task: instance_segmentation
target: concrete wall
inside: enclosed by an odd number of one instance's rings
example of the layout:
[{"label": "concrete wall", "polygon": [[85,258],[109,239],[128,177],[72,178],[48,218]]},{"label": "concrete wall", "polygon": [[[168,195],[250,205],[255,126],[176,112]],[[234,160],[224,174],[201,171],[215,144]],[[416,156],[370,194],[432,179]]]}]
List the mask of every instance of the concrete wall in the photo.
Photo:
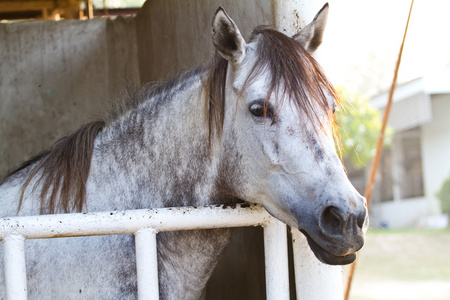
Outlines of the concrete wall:
[{"label": "concrete wall", "polygon": [[422,127],[422,155],[423,171],[425,195],[428,201],[427,214],[436,214],[440,212],[440,206],[436,194],[440,189],[445,179],[450,176],[450,94],[436,94],[431,96],[432,114],[433,118],[431,122]]},{"label": "concrete wall", "polygon": [[137,17],[137,35],[140,69],[140,74],[142,82],[161,80],[162,76],[171,76],[206,61],[214,53],[211,38],[211,20],[218,7],[222,6],[236,23],[247,42],[254,27],[258,25],[268,25],[276,28],[288,35],[292,35],[311,21],[326,1],[308,0],[247,0],[243,1],[239,0],[151,0],[146,2]]},{"label": "concrete wall", "polygon": [[392,201],[374,204],[371,207],[370,219],[371,227],[378,228],[382,222],[387,222],[388,228],[392,229],[407,228],[413,228],[418,226],[419,220],[421,218],[429,215],[428,210],[428,199],[424,197],[417,197],[419,198],[403,199],[400,201]]},{"label": "concrete wall", "polygon": [[208,60],[214,54],[211,38],[211,23],[213,15],[219,6],[223,7],[235,21],[246,39],[250,36],[252,29],[258,24],[274,25],[272,1],[248,0],[244,1],[228,0],[223,1],[209,0],[188,1],[180,0],[162,1],[153,0],[146,2],[137,17],[137,24],[138,46],[141,80],[144,82],[161,80],[161,76],[172,76],[183,70],[190,68]]},{"label": "concrete wall", "polygon": [[112,98],[121,81],[127,77],[131,80],[137,80],[137,50],[134,18],[119,18],[114,20],[104,19],[97,19],[89,21],[38,21],[0,24],[0,174],[4,174],[9,169],[50,146],[58,138],[66,134],[92,119],[105,110],[106,103]]}]

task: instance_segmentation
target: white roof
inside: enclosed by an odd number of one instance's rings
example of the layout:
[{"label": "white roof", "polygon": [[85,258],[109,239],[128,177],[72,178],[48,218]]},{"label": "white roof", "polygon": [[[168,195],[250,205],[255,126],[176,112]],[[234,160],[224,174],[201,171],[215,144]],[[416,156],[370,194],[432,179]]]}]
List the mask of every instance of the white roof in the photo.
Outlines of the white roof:
[{"label": "white roof", "polygon": [[423,85],[425,92],[429,93],[430,94],[443,94],[450,93],[450,67],[449,67],[445,69],[423,77]]},{"label": "white roof", "polygon": [[[393,99],[393,103],[390,114],[388,123],[395,131],[400,132],[412,128],[426,124],[432,120],[431,98],[430,95],[437,94],[450,93],[450,68],[444,69],[397,86],[394,92]],[[388,91],[371,99],[370,103],[376,108],[383,110],[387,103],[388,99]]]},{"label": "white roof", "polygon": [[[403,84],[397,85],[397,86],[394,92],[393,101],[394,103],[408,98],[420,93],[424,93],[429,95],[434,94],[441,94],[450,93],[450,67],[431,73]],[[389,92],[388,91],[384,93],[374,97],[369,102],[376,108],[382,109],[386,106]]]}]

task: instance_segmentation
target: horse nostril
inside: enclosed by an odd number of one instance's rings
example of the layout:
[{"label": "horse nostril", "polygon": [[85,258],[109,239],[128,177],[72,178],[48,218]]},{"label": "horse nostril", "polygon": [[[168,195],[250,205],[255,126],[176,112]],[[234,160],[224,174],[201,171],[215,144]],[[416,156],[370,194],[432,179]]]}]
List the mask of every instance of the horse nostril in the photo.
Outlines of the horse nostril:
[{"label": "horse nostril", "polygon": [[357,217],[357,224],[360,229],[362,229],[364,226],[366,219],[366,212],[364,211],[365,212],[361,212]]},{"label": "horse nostril", "polygon": [[323,232],[328,235],[341,235],[343,230],[342,225],[343,227],[344,220],[340,213],[340,212],[339,208],[333,206],[329,206],[324,209],[324,210],[321,216],[321,220],[320,225]]}]

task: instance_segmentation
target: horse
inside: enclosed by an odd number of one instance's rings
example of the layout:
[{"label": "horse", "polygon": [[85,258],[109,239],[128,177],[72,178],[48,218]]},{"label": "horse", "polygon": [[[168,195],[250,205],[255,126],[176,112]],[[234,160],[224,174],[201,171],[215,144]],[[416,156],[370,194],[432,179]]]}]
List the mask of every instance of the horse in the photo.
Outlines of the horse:
[{"label": "horse", "polygon": [[[312,55],[321,43],[328,13],[327,3],[309,24],[292,37],[263,26],[256,27],[247,44],[235,23],[222,8],[217,9],[212,22],[212,37],[215,53],[211,60],[163,83],[146,85],[124,102],[111,118],[86,124],[74,133],[59,140],[48,150],[27,161],[6,176],[0,187],[0,217],[79,212],[116,211],[134,209],[205,205],[244,202],[260,204],[274,217],[304,233],[313,252],[320,261],[334,265],[349,264],[355,260],[356,253],[363,245],[368,223],[366,201],[349,182],[338,154],[333,136],[335,125],[333,113],[340,101],[337,93]],[[28,240],[26,244],[28,294],[31,299],[132,299],[137,298],[135,251],[133,235],[106,236]],[[231,236],[230,228],[192,231],[159,233],[157,237],[160,299],[198,299]],[[6,298],[2,287],[0,298]],[[4,277],[0,277],[0,284],[4,286]]]}]

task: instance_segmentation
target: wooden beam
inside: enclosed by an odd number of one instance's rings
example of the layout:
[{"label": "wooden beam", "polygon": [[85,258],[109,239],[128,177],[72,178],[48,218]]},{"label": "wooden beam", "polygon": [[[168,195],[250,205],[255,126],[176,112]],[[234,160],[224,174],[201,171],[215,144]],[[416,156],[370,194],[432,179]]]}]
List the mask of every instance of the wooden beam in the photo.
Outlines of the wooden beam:
[{"label": "wooden beam", "polygon": [[57,8],[56,2],[52,0],[30,1],[17,1],[11,0],[13,1],[0,1],[0,12],[4,12],[27,11],[40,11],[44,9],[53,9]]},{"label": "wooden beam", "polygon": [[93,4],[92,0],[87,0],[87,5],[88,19],[93,19],[94,17],[93,8]]}]

